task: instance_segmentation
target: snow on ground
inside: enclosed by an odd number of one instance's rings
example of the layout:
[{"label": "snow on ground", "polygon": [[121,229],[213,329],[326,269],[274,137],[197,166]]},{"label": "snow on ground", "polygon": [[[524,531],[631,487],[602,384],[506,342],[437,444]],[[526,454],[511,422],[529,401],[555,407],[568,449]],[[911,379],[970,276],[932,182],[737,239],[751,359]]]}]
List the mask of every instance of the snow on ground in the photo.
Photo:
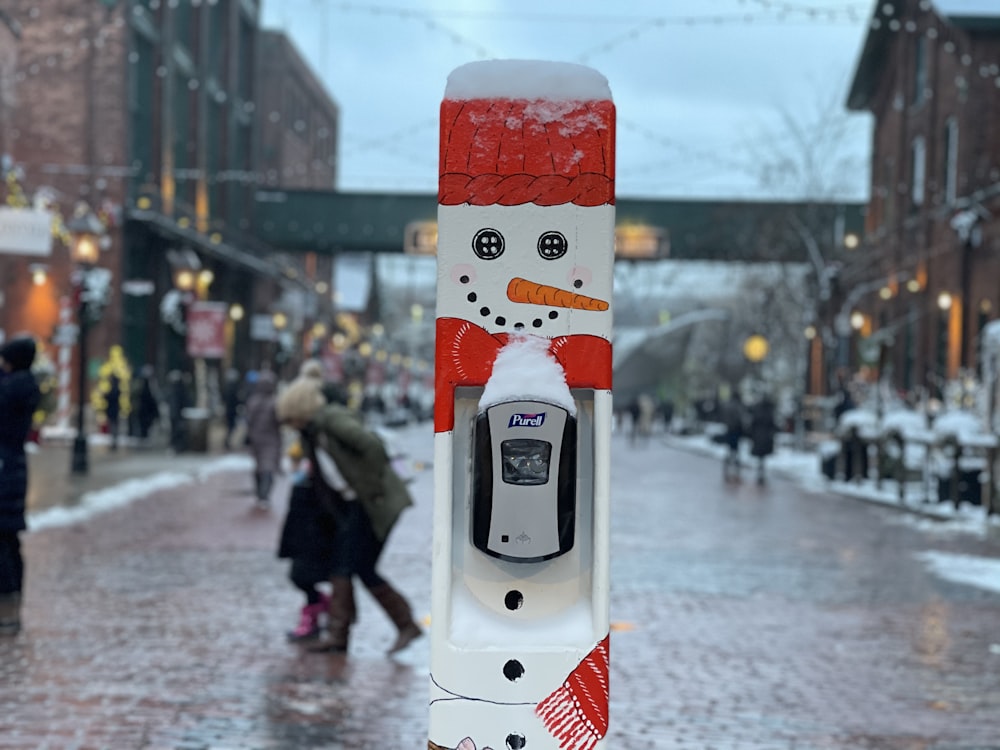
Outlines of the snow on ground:
[{"label": "snow on ground", "polygon": [[234,455],[218,458],[207,463],[196,472],[165,471],[138,479],[131,479],[109,487],[82,495],[78,504],[70,507],[62,506],[53,507],[28,515],[27,522],[31,531],[76,524],[95,516],[121,507],[159,491],[202,481],[213,474],[225,471],[241,470],[246,471],[251,469],[253,463],[248,455]]},{"label": "snow on ground", "polygon": [[926,551],[917,555],[917,558],[924,562],[933,573],[947,580],[990,590],[1000,593],[1000,560],[976,556],[935,551]]}]

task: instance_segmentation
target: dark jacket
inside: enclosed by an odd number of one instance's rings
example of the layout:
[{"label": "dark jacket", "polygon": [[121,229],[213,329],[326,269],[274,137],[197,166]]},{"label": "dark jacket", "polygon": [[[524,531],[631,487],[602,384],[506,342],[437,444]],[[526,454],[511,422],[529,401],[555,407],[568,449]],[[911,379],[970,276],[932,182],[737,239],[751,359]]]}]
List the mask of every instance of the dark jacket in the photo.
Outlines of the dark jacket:
[{"label": "dark jacket", "polygon": [[143,374],[138,382],[138,392],[133,407],[137,413],[140,434],[143,438],[147,436],[153,424],[160,416],[159,400],[154,390],[151,375]]},{"label": "dark jacket", "polygon": [[751,452],[753,456],[761,457],[771,455],[774,451],[774,440],[777,429],[775,418],[775,405],[769,400],[765,400],[754,405],[751,410],[751,416],[749,432],[752,444]]},{"label": "dark jacket", "polygon": [[307,480],[293,485],[289,498],[288,510],[283,525],[277,554],[279,558],[302,558],[314,561],[328,560],[335,545],[337,527],[333,516],[323,508],[314,494],[313,487],[313,480]]},{"label": "dark jacket", "polygon": [[24,515],[28,475],[24,444],[32,425],[33,415],[41,399],[39,388],[30,368],[35,352],[34,342],[29,339],[13,339],[0,350],[0,356],[12,368],[12,372],[0,372],[0,469],[0,531],[19,531],[26,528]]},{"label": "dark jacket", "polygon": [[377,539],[384,541],[401,512],[413,503],[406,486],[392,468],[390,459],[380,438],[362,424],[352,411],[338,404],[329,404],[311,420],[305,432],[318,448],[324,449],[333,459],[348,485],[358,494],[358,500],[368,516]]},{"label": "dark jacket", "polygon": [[725,436],[725,443],[733,450],[738,449],[740,441],[744,434],[745,411],[742,401],[738,398],[734,396],[722,406],[722,418],[726,429]]},{"label": "dark jacket", "polygon": [[121,410],[121,401],[122,391],[120,379],[116,375],[112,374],[108,380],[108,389],[105,395],[105,415],[109,421],[115,421],[119,418]]}]

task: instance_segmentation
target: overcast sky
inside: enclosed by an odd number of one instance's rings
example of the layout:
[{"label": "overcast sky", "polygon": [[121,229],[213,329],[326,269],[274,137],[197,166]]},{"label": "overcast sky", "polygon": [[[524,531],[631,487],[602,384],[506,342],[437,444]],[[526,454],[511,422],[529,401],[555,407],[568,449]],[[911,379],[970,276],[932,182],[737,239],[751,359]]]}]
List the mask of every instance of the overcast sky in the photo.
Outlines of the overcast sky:
[{"label": "overcast sky", "polygon": [[[339,189],[349,191],[435,192],[437,187],[438,109],[449,73],[467,61],[506,58],[580,62],[595,68],[608,79],[618,113],[617,194],[626,197],[750,198],[800,198],[805,189],[800,178],[780,179],[775,187],[762,187],[759,165],[784,151],[795,161],[801,154],[782,122],[787,117],[809,134],[829,172],[821,178],[826,196],[864,201],[867,195],[870,115],[846,112],[844,104],[873,8],[872,0],[428,0],[353,0],[263,0],[263,25],[288,32],[341,109]],[[819,123],[835,119],[847,126],[843,138],[820,132]]]}]

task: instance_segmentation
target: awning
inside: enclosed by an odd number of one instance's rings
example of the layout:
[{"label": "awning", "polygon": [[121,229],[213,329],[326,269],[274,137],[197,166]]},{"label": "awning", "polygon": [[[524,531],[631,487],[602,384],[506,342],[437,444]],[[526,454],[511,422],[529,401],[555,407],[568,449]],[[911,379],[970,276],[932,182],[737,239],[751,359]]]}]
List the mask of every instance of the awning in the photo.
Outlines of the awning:
[{"label": "awning", "polygon": [[285,287],[297,289],[311,288],[307,283],[288,277],[286,273],[288,267],[271,258],[264,257],[262,252],[251,252],[224,241],[215,242],[201,232],[191,228],[182,227],[174,220],[155,211],[138,209],[129,209],[126,215],[126,219],[146,224],[158,235],[168,240],[191,246],[207,256],[216,258],[228,264],[246,269],[278,281]]}]

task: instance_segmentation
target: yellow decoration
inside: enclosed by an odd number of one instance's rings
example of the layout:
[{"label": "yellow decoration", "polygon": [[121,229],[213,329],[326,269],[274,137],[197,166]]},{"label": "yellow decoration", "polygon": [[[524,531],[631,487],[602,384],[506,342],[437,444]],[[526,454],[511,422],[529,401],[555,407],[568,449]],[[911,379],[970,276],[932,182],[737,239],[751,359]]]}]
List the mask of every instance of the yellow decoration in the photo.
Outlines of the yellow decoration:
[{"label": "yellow decoration", "polygon": [[6,202],[8,206],[15,208],[27,208],[30,204],[22,187],[17,180],[15,172],[11,169],[6,176],[7,195]]},{"label": "yellow decoration", "polygon": [[113,374],[118,377],[120,391],[119,404],[121,416],[126,416],[131,412],[130,391],[130,386],[132,375],[131,369],[124,355],[122,347],[114,344],[110,349],[108,358],[100,367],[98,373],[98,382],[91,394],[91,404],[94,411],[103,422],[107,406],[107,395],[111,388],[110,378]]}]

